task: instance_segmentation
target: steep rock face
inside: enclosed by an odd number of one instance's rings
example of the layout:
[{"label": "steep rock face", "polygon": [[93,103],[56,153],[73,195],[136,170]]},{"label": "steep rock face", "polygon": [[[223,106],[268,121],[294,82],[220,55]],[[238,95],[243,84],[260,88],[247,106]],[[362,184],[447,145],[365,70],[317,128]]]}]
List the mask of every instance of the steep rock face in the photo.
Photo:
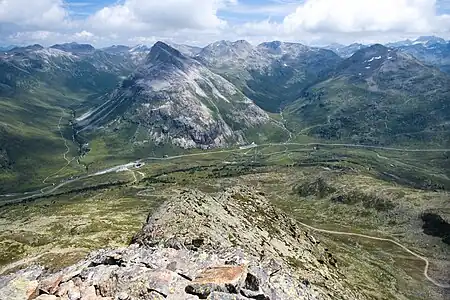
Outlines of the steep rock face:
[{"label": "steep rock face", "polygon": [[131,299],[246,299],[297,300],[302,299],[370,299],[348,285],[344,275],[340,273],[337,259],[316,239],[283,213],[271,205],[261,192],[245,187],[239,186],[227,190],[213,197],[194,190],[185,191],[161,207],[158,212],[149,218],[142,231],[137,234],[132,245],[127,248],[107,251],[102,250],[92,254],[86,260],[55,274],[50,274],[36,267],[0,278],[0,297],[7,295],[13,299]]},{"label": "steep rock face", "polygon": [[157,143],[164,143],[169,142],[184,148],[225,146],[231,143],[244,143],[245,130],[269,122],[269,117],[235,87],[221,76],[215,74],[198,62],[185,56],[175,49],[159,41],[153,47],[144,64],[131,76],[124,81],[121,86],[111,93],[103,105],[99,107],[88,116],[79,120],[78,127],[91,129],[108,124],[113,124],[119,120],[125,118],[137,123],[144,128],[148,137]]}]

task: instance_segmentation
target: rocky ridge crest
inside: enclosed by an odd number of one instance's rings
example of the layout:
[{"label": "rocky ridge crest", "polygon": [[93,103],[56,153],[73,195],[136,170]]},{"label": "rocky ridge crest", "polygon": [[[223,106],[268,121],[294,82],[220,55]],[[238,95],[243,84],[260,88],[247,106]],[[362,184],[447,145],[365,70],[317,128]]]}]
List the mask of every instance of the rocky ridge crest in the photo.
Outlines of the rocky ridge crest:
[{"label": "rocky ridge crest", "polygon": [[0,278],[0,299],[76,300],[125,299],[281,299],[367,299],[364,295],[352,288],[340,271],[336,258],[315,238],[292,219],[271,205],[262,193],[244,186],[237,186],[215,195],[205,194],[196,190],[185,190],[162,206],[156,213],[149,217],[143,229],[134,237],[131,246],[122,249],[97,251],[80,263],[53,274],[38,267],[34,267]]}]

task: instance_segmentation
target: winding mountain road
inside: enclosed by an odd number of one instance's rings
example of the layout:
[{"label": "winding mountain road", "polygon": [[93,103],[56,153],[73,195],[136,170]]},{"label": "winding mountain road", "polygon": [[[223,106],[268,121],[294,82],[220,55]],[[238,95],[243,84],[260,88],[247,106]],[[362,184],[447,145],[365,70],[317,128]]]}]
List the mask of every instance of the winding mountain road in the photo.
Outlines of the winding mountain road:
[{"label": "winding mountain road", "polygon": [[336,235],[350,236],[359,237],[380,241],[388,242],[396,245],[401,248],[406,252],[416,257],[425,262],[425,265],[423,273],[426,279],[436,286],[438,287],[447,289],[450,288],[450,284],[442,283],[437,282],[437,281],[430,277],[428,273],[430,264],[428,259],[414,252],[405,246],[395,240],[384,238],[375,237],[367,235],[362,234],[345,232],[326,230],[317,228],[306,224],[301,222],[297,222],[301,225],[305,227],[314,231],[319,232]]}]

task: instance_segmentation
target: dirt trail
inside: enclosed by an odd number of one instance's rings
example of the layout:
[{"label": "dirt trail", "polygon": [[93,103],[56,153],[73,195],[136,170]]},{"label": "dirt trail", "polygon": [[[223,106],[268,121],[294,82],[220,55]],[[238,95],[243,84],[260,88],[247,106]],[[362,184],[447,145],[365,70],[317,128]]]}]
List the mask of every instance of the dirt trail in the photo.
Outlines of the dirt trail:
[{"label": "dirt trail", "polygon": [[[70,149],[66,139],[64,137],[61,127],[61,123],[63,118],[65,114],[65,111],[61,108],[60,107],[62,114],[57,125],[58,130],[60,134],[61,138],[64,142],[64,143],[66,150],[63,154],[63,158],[66,162],[66,165],[65,165],[55,173],[51,174],[44,179],[42,183],[46,185],[47,180],[52,177],[58,174],[68,167],[75,159],[75,157],[71,159],[68,159],[67,156],[70,152]],[[41,193],[43,193],[43,189],[42,188]]]},{"label": "dirt trail", "polygon": [[396,245],[401,248],[406,252],[416,257],[425,262],[425,265],[423,273],[426,279],[436,286],[438,287],[447,289],[450,288],[450,284],[442,283],[437,282],[437,281],[430,277],[428,273],[430,264],[428,259],[414,252],[405,246],[395,240],[384,238],[375,237],[367,235],[355,233],[344,232],[321,229],[299,222],[303,226],[317,232],[319,232],[337,235],[352,236],[365,238],[380,241],[388,242]]},{"label": "dirt trail", "polygon": [[51,254],[65,254],[77,252],[88,252],[89,250],[85,248],[66,248],[64,249],[53,249],[49,250],[37,255],[23,258],[24,259],[19,260],[7,265],[0,269],[0,276],[11,270],[15,269],[19,267],[24,266],[36,261],[37,260],[46,255]]}]

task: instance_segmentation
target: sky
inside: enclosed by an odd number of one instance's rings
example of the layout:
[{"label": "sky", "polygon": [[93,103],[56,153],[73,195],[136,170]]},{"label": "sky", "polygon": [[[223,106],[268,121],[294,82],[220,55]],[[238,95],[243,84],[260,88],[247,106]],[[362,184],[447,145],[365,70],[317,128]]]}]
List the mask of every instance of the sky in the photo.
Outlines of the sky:
[{"label": "sky", "polygon": [[24,45],[37,43],[46,46],[58,43],[70,42],[89,43],[98,47],[116,44],[132,45],[143,44],[150,45],[159,40],[168,42],[203,46],[218,40],[236,40],[245,39],[252,43],[276,40],[299,42],[309,45],[326,45],[332,43],[349,44],[355,42],[368,43],[396,41],[426,35],[435,35],[450,39],[450,0],[0,0],[0,45]]}]

